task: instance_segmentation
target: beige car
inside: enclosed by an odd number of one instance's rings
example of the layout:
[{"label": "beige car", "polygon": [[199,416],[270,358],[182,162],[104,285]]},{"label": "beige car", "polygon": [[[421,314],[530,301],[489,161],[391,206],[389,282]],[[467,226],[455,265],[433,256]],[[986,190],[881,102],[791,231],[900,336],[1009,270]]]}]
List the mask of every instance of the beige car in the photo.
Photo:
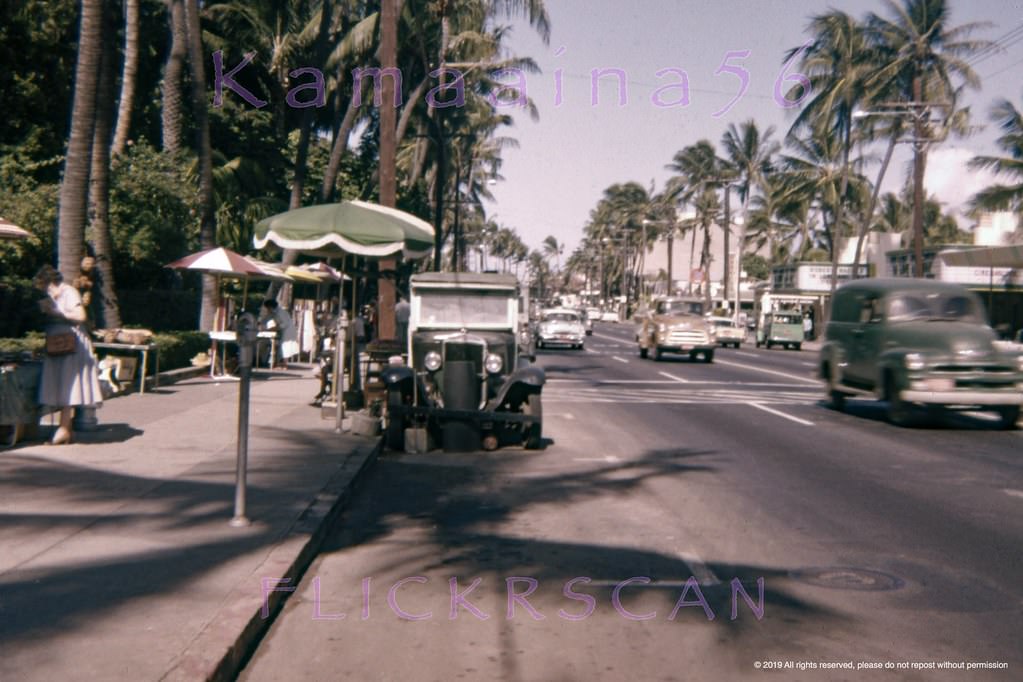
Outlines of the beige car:
[{"label": "beige car", "polygon": [[712,362],[717,342],[713,325],[703,316],[704,306],[703,301],[697,299],[671,297],[656,300],[652,309],[642,317],[637,333],[639,356],[646,359],[652,351],[654,359],[660,360],[665,352],[688,354],[691,360],[696,360],[698,356],[708,363]]},{"label": "beige car", "polygon": [[736,325],[732,318],[716,316],[708,316],[707,320],[714,325],[718,344],[724,346],[731,346],[738,348],[746,339],[746,331],[743,327]]}]

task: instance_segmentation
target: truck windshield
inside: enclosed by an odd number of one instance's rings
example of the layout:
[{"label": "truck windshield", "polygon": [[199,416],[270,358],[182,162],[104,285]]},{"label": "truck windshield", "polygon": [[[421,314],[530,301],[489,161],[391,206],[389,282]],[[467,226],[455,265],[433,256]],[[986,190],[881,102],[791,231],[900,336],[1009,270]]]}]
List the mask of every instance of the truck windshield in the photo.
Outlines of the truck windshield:
[{"label": "truck windshield", "polygon": [[984,323],[983,310],[977,301],[971,297],[956,293],[924,294],[901,294],[889,300],[888,317],[893,321],[920,320],[940,320],[963,321],[974,323]]},{"label": "truck windshield", "polygon": [[699,315],[703,314],[703,306],[702,302],[694,301],[659,301],[656,306],[656,313],[660,315],[691,314]]},{"label": "truck windshield", "polygon": [[514,323],[509,317],[510,293],[499,291],[430,290],[417,292],[419,297],[419,327],[437,327],[470,328],[478,326],[502,326],[513,327]]}]

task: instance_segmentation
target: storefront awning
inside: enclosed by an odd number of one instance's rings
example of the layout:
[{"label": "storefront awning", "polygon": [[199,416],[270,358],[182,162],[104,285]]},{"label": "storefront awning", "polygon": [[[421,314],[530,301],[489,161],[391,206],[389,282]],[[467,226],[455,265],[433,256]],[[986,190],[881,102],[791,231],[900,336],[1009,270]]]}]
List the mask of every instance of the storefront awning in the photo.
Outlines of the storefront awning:
[{"label": "storefront awning", "polygon": [[999,268],[1023,268],[1023,245],[1011,245],[1005,246],[941,252],[939,256],[947,266]]}]

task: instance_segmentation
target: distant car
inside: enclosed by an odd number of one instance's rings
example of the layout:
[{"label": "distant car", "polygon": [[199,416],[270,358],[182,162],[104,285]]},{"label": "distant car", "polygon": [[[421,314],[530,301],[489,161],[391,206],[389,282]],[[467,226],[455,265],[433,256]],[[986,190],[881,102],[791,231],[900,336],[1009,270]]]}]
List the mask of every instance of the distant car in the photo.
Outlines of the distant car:
[{"label": "distant car", "polygon": [[653,309],[643,317],[637,332],[638,353],[641,358],[645,358],[652,352],[655,360],[660,360],[664,352],[687,353],[692,361],[701,356],[703,362],[713,363],[714,351],[717,345],[713,326],[703,315],[703,301],[692,298],[667,297],[656,300]]},{"label": "distant car", "polygon": [[994,410],[999,416],[1004,429],[1016,428],[1023,401],[1023,356],[998,349],[994,330],[985,323],[986,316],[979,297],[959,285],[928,280],[908,279],[862,279],[847,283],[836,291],[819,358],[819,374],[826,383],[831,405],[840,411],[849,395],[868,395],[886,401],[889,421],[900,426],[911,423],[916,404],[934,408]]},{"label": "distant car", "polygon": [[619,321],[617,312],[612,310],[606,310],[602,312],[600,320],[604,322],[615,322],[615,323]]},{"label": "distant car", "polygon": [[537,348],[543,348],[555,346],[566,346],[571,348],[582,349],[584,345],[585,329],[578,310],[563,308],[555,308],[543,311],[537,327],[537,335],[536,342]]},{"label": "distant car", "polygon": [[708,316],[707,320],[714,325],[715,336],[719,345],[724,346],[732,346],[739,349],[741,343],[746,340],[746,330],[742,327],[735,324],[732,318],[716,316]]},{"label": "distant car", "polygon": [[593,331],[593,322],[589,317],[585,309],[578,309],[578,313],[581,321],[584,327],[585,333],[587,336],[592,335]]},{"label": "distant car", "polygon": [[586,310],[586,315],[588,320],[593,321],[601,321],[601,311],[597,308],[592,307],[587,309]]}]

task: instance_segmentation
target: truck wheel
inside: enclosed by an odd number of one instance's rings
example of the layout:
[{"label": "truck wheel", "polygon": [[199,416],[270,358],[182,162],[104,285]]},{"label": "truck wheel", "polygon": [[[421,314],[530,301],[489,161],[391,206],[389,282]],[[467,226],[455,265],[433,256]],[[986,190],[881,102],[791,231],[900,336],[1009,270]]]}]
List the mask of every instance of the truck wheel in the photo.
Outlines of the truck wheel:
[{"label": "truck wheel", "polygon": [[708,350],[703,352],[703,361],[708,364],[713,362],[714,354],[714,350]]},{"label": "truck wheel", "polygon": [[912,405],[901,399],[895,386],[894,378],[889,372],[885,379],[885,397],[888,403],[887,416],[889,421],[894,425],[902,427],[911,426],[913,413]]},{"label": "truck wheel", "polygon": [[540,422],[527,425],[524,443],[524,448],[532,450],[541,449],[543,444],[542,433],[542,402],[540,393],[529,394],[527,402],[523,406],[523,413],[532,416],[540,417]]},{"label": "truck wheel", "polygon": [[1007,406],[1000,406],[997,411],[1001,419],[1001,428],[1004,430],[1013,430],[1017,428],[1016,424],[1019,420],[1021,411],[1020,405],[1009,405]]},{"label": "truck wheel", "polygon": [[801,343],[798,343],[794,344],[794,349],[797,351],[801,351]]},{"label": "truck wheel", "polygon": [[385,430],[385,446],[390,450],[398,452],[404,452],[404,440],[405,418],[392,413],[390,408],[393,406],[401,406],[403,403],[401,392],[397,389],[389,389],[387,393],[387,404],[388,408],[387,421],[387,426]]},{"label": "truck wheel", "polygon": [[663,354],[661,349],[656,347],[655,351],[654,356],[655,361],[661,361],[662,357]]},{"label": "truck wheel", "polygon": [[648,356],[648,352],[647,348],[641,347],[639,347],[639,357],[642,359],[646,359]]},{"label": "truck wheel", "polygon": [[825,365],[822,371],[823,378],[827,380],[828,390],[827,394],[829,406],[836,411],[841,412],[845,409],[846,395],[839,390],[833,378],[833,371],[829,366]]}]

